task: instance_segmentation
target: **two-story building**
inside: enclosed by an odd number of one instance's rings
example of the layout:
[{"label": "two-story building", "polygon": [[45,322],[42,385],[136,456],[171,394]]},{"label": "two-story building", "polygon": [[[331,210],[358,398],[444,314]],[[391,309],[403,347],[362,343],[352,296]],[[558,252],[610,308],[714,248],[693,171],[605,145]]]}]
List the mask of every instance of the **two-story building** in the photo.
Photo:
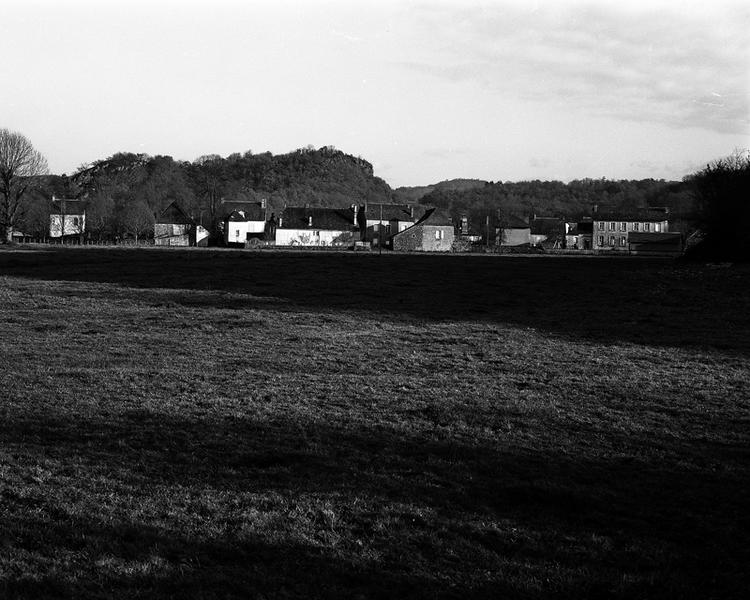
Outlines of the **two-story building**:
[{"label": "two-story building", "polygon": [[392,236],[392,250],[406,252],[413,251],[436,252],[446,252],[452,250],[455,237],[455,228],[450,217],[447,213],[433,208],[426,211],[424,215],[413,225],[397,233]]},{"label": "two-story building", "polygon": [[264,198],[259,202],[252,202],[224,200],[220,203],[221,225],[224,243],[229,246],[243,245],[254,239],[264,239],[267,229],[266,202]]},{"label": "two-story building", "polygon": [[668,233],[668,209],[644,209],[625,212],[604,212],[594,211],[591,218],[592,226],[592,250],[609,250],[619,252],[629,252],[629,233]]}]

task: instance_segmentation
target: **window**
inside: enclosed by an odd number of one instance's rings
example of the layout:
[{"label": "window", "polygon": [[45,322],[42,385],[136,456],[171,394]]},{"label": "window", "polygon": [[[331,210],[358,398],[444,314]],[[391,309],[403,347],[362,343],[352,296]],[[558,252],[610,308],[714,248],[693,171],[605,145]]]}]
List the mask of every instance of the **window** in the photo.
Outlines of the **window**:
[{"label": "window", "polygon": [[436,230],[435,233],[435,238],[436,240],[440,240],[443,239],[443,231],[441,230]]},{"label": "window", "polygon": [[235,236],[238,240],[240,236],[240,231],[238,228],[235,232]]},{"label": "window", "polygon": [[627,223],[625,222],[621,222],[620,225],[620,231],[626,231],[627,229]]},{"label": "window", "polygon": [[633,230],[637,232],[638,230],[639,232],[639,224],[640,223],[637,222],[633,223]]},{"label": "window", "polygon": [[605,236],[601,235],[599,236],[598,237],[598,245],[600,246],[604,246],[604,237]]},{"label": "window", "polygon": [[614,245],[615,247],[615,236],[610,236],[609,239],[609,245],[613,247]]},{"label": "window", "polygon": [[616,227],[616,223],[614,222],[610,222],[609,225],[609,230],[611,231],[615,231]]},{"label": "window", "polygon": [[598,229],[600,230],[604,230],[604,222],[598,222]]},{"label": "window", "polygon": [[623,247],[626,245],[626,236],[621,236],[620,239],[620,246]]},{"label": "window", "polygon": [[660,232],[661,230],[661,223],[655,223],[654,228],[655,232]]},{"label": "window", "polygon": [[646,232],[648,232],[650,229],[650,224],[648,223],[644,223],[643,227],[643,231]]},{"label": "window", "polygon": [[73,217],[73,223],[74,227],[77,227],[79,225],[79,221],[78,217]]}]

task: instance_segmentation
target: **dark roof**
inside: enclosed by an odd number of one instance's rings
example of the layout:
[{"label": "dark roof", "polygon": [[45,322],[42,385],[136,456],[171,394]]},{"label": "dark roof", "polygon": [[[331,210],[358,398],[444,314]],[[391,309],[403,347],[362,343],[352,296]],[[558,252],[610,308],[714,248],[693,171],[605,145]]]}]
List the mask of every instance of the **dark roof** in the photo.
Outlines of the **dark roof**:
[{"label": "dark roof", "polygon": [[596,221],[644,222],[661,222],[669,219],[669,213],[662,209],[637,209],[633,210],[625,211],[592,212],[592,219]]},{"label": "dark roof", "polygon": [[510,229],[526,229],[530,227],[529,223],[526,220],[519,216],[510,214],[506,216],[501,217],[499,223],[499,227]]},{"label": "dark roof", "polygon": [[628,243],[645,243],[668,244],[672,244],[681,240],[683,235],[679,232],[663,232],[659,233],[651,232],[630,232],[628,235]]},{"label": "dark roof", "polygon": [[222,201],[219,208],[219,215],[222,220],[245,221],[265,221],[266,215],[266,211],[262,206],[260,202],[232,201]]},{"label": "dark roof", "polygon": [[415,227],[432,225],[433,226],[453,226],[450,214],[443,210],[434,208],[429,208],[421,218],[413,225],[400,232],[395,233],[392,237],[394,237],[410,230]]},{"label": "dark roof", "polygon": [[160,224],[195,224],[194,220],[186,214],[182,208],[175,201],[168,205],[155,220],[155,223]]},{"label": "dark roof", "polygon": [[437,208],[433,208],[426,211],[420,220],[415,224],[439,226],[452,226],[453,222],[449,213],[445,210]]},{"label": "dark roof", "polygon": [[407,204],[394,204],[368,203],[364,205],[365,215],[368,220],[379,220],[381,217],[381,207],[382,209],[382,217],[383,221],[399,220],[400,221],[411,221],[415,220],[412,211],[412,207]]},{"label": "dark roof", "polygon": [[307,207],[286,207],[280,216],[281,220],[281,229],[310,229],[344,231],[354,229],[354,211],[350,208],[341,209],[337,208]]},{"label": "dark roof", "polygon": [[85,200],[69,198],[53,198],[52,203],[52,212],[61,214],[64,210],[65,214],[82,214],[85,212],[86,204]]},{"label": "dark roof", "polygon": [[562,219],[555,217],[534,217],[530,222],[530,231],[532,235],[558,235],[564,233],[564,223]]}]

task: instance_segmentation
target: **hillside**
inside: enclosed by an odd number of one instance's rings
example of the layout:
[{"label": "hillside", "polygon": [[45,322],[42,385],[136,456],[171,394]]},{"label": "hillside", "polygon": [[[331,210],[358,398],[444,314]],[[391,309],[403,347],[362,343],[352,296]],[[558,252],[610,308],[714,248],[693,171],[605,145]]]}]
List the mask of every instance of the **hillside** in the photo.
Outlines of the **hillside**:
[{"label": "hillside", "polygon": [[445,180],[435,184],[424,186],[402,186],[394,190],[394,195],[399,203],[413,203],[420,202],[423,197],[435,191],[466,191],[485,186],[488,182],[476,179],[453,179],[449,180]]}]

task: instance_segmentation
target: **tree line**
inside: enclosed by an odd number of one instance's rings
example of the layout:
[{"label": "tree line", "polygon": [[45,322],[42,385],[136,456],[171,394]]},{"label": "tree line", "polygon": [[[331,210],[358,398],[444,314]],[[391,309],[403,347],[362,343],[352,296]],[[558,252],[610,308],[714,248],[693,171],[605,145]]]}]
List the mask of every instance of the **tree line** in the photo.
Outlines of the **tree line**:
[{"label": "tree line", "polygon": [[457,224],[466,215],[472,230],[483,233],[488,217],[496,225],[512,217],[526,218],[531,214],[562,217],[573,220],[590,213],[595,204],[603,211],[631,211],[653,206],[669,206],[671,227],[688,234],[696,226],[715,233],[735,215],[747,215],[747,193],[748,151],[738,151],[677,182],[651,179],[639,180],[580,179],[565,183],[558,181],[497,182],[476,180],[454,180],[421,187],[391,189],[385,181],[374,175],[372,165],[362,158],[346,154],[331,145],[317,149],[310,146],[284,154],[244,152],[222,157],[215,154],[201,156],[192,161],[178,161],[169,156],[154,156],[124,152],[84,165],[71,175],[49,175],[46,160],[22,134],[0,128],[0,238],[9,242],[13,229],[41,239],[48,234],[51,196],[86,200],[86,234],[96,240],[145,236],[152,230],[155,217],[175,200],[188,214],[211,231],[216,231],[223,216],[221,200],[250,201],[266,200],[270,212],[280,212],[285,205],[336,206],[371,203],[419,203],[447,210]]}]

